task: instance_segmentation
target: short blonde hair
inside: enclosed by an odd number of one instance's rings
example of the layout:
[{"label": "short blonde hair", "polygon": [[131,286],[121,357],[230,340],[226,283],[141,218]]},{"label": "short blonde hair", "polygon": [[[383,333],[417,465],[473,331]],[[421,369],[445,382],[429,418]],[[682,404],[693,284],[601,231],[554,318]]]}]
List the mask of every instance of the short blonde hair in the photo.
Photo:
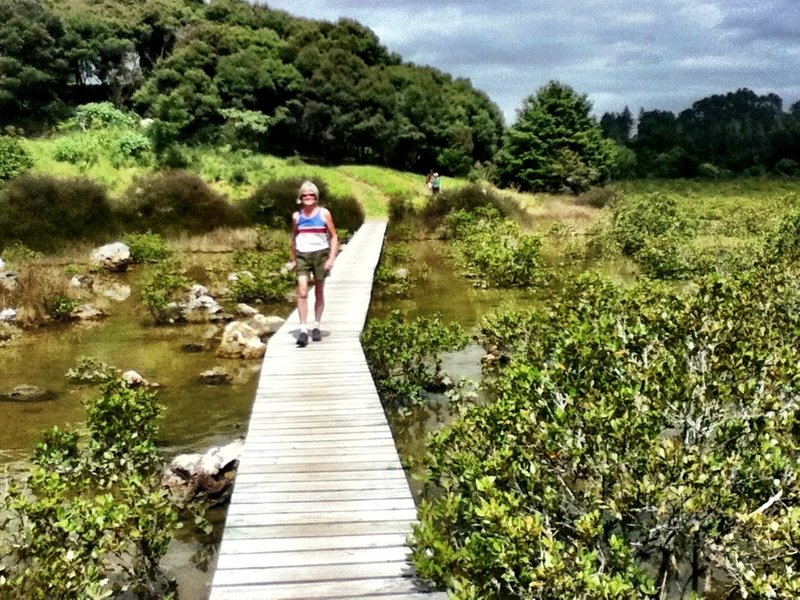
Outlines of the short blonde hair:
[{"label": "short blonde hair", "polygon": [[317,186],[312,182],[307,180],[302,183],[298,192],[298,202],[304,193],[313,193],[319,202],[319,191]]}]

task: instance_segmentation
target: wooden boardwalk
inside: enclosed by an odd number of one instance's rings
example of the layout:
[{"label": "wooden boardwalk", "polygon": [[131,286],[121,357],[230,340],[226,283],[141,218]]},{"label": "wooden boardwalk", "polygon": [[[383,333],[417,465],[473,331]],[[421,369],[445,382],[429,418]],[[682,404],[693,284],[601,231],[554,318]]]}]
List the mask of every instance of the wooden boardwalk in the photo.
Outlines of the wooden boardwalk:
[{"label": "wooden boardwalk", "polygon": [[269,341],[213,579],[210,600],[248,600],[370,598],[386,600],[445,598],[444,594],[428,594],[413,575],[406,539],[416,518],[415,505],[393,441],[392,435],[361,347],[359,337],[367,315],[374,271],[381,251],[386,225],[384,221],[367,221],[341,253],[326,284],[326,306],[322,324],[323,340],[301,349],[295,346],[299,323],[296,311]]}]

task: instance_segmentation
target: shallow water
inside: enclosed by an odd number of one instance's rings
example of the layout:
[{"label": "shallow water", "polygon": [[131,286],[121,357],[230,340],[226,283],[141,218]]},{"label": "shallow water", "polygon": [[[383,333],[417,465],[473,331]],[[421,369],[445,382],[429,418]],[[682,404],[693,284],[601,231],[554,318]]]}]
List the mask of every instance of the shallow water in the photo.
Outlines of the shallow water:
[{"label": "shallow water", "polygon": [[[133,295],[123,302],[109,301],[105,307],[110,316],[101,321],[87,324],[58,325],[24,331],[19,338],[0,347],[0,394],[6,394],[17,385],[34,385],[47,392],[48,400],[28,402],[0,401],[0,456],[0,462],[13,471],[21,470],[43,431],[57,425],[62,429],[80,425],[85,419],[83,401],[99,394],[99,386],[71,383],[65,375],[81,356],[90,356],[122,370],[134,369],[151,382],[158,383],[157,394],[166,409],[157,442],[166,459],[183,452],[205,452],[209,447],[225,444],[245,434],[262,362],[217,358],[214,354],[224,324],[188,324],[172,326],[156,326],[138,298],[136,283],[144,273],[135,272],[114,276],[120,282],[133,285]],[[215,509],[208,518],[217,527],[209,538],[189,527],[179,530],[165,560],[168,574],[178,580],[180,595],[184,600],[197,600],[206,597],[209,578],[208,566],[213,563],[224,520],[224,510]],[[199,381],[199,374],[214,367],[222,367],[234,376],[234,385],[208,386]],[[288,315],[292,306],[258,307],[266,314]],[[189,342],[203,346],[201,352],[185,352],[182,347]]]}]

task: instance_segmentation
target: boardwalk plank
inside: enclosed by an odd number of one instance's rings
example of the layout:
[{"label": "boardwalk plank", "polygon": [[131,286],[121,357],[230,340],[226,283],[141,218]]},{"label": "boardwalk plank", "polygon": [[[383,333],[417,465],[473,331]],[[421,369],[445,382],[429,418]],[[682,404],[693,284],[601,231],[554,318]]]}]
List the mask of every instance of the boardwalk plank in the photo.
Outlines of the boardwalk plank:
[{"label": "boardwalk plank", "polygon": [[327,552],[349,549],[359,549],[382,548],[401,546],[407,551],[406,534],[390,533],[384,534],[350,535],[334,535],[322,537],[286,538],[269,537],[265,538],[232,539],[228,546],[228,553],[220,557],[218,567],[228,564],[221,561],[233,561],[235,566],[240,558],[237,554],[242,554],[285,553],[304,551]]},{"label": "boardwalk plank", "polygon": [[381,578],[361,579],[347,582],[339,581],[323,581],[300,584],[296,583],[285,584],[244,586],[240,585],[225,585],[215,586],[213,598],[229,600],[297,600],[364,598],[385,598],[387,594],[400,595],[401,598],[415,598],[415,593],[423,594],[420,599],[433,598],[420,589],[410,577],[392,577],[390,578]]},{"label": "boardwalk plank", "polygon": [[216,569],[227,569],[232,571],[239,569],[263,569],[279,567],[308,567],[320,565],[355,564],[363,564],[379,562],[395,563],[400,562],[406,563],[409,550],[402,539],[399,544],[388,546],[376,546],[356,548],[346,547],[334,550],[303,550],[276,552],[259,552],[242,555],[228,555],[221,557]]},{"label": "boardwalk plank", "polygon": [[232,524],[226,524],[224,543],[226,547],[234,541],[249,540],[317,539],[320,548],[325,548],[328,539],[337,537],[382,534],[409,534],[412,530],[413,521],[366,521],[358,523],[318,523],[251,525],[239,526]]}]

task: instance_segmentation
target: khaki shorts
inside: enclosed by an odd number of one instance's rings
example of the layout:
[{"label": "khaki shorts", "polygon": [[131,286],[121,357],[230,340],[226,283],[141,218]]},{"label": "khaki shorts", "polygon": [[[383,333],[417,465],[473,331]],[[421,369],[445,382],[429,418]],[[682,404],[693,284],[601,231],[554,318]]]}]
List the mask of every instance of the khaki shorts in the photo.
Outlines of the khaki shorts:
[{"label": "khaki shorts", "polygon": [[314,281],[323,281],[327,275],[325,268],[325,264],[330,256],[330,249],[325,249],[307,253],[298,252],[296,258],[296,273],[297,277],[304,276],[308,277],[313,274]]}]

